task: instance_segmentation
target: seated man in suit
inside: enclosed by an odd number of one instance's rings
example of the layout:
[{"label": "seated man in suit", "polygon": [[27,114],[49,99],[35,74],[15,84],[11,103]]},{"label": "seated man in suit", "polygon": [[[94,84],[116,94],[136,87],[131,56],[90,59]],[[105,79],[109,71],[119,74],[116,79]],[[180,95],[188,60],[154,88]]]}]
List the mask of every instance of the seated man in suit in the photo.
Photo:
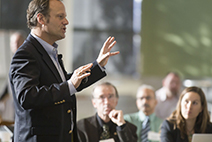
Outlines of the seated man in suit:
[{"label": "seated man in suit", "polygon": [[[154,90],[152,86],[147,85],[143,85],[139,87],[137,93],[137,97],[136,104],[139,111],[135,113],[129,114],[124,115],[124,119],[132,123],[137,126],[137,130],[138,142],[147,142],[148,140],[148,134],[149,136],[149,140],[156,141],[160,139],[159,136],[158,131],[159,133],[161,122],[162,124],[162,119],[158,118],[155,114],[154,111],[157,104],[157,102]],[[154,134],[154,136],[152,135],[150,134]]]},{"label": "seated man in suit", "polygon": [[109,139],[111,140],[109,141],[122,142],[135,142],[137,141],[136,128],[133,124],[129,123],[124,120],[122,111],[120,110],[115,110],[115,108],[118,102],[118,98],[119,98],[117,90],[115,86],[110,83],[106,82],[103,83],[98,85],[94,88],[93,93],[92,103],[94,107],[97,111],[96,115],[78,121],[78,131],[79,141],[82,142],[98,142],[102,140]]}]

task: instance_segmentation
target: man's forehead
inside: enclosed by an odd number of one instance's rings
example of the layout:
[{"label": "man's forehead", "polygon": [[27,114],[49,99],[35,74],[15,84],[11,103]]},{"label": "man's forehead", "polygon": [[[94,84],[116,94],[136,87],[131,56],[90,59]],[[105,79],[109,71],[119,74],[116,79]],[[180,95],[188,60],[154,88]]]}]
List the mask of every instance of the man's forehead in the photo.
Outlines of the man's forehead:
[{"label": "man's forehead", "polygon": [[94,94],[102,95],[107,94],[115,94],[115,90],[112,86],[100,85],[102,86],[97,86],[94,90]]},{"label": "man's forehead", "polygon": [[104,88],[102,89],[98,88],[94,90],[94,93],[97,94],[115,94],[115,91],[112,89],[108,88]]},{"label": "man's forehead", "polygon": [[179,76],[175,75],[177,74],[171,73],[169,74],[168,74],[166,78],[170,80],[173,79],[180,79]]},{"label": "man's forehead", "polygon": [[55,0],[51,0],[49,3],[49,10],[52,11],[63,11],[64,12],[65,11],[65,7],[63,3],[61,1]]},{"label": "man's forehead", "polygon": [[154,91],[149,89],[143,89],[138,92],[137,97],[148,96],[150,96],[154,95]]},{"label": "man's forehead", "polygon": [[107,90],[105,91],[110,90],[115,90],[112,86],[108,85],[102,85],[98,86],[94,89],[97,90],[103,90],[101,91]]}]

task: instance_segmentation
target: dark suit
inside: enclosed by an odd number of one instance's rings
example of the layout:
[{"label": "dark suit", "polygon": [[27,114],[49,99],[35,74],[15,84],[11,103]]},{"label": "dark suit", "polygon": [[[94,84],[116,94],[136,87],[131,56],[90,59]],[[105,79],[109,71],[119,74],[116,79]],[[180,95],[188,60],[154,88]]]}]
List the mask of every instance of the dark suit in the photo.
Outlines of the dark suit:
[{"label": "dark suit", "polygon": [[[102,129],[99,123],[98,122],[97,117],[95,114],[94,116],[80,120],[77,124],[78,128],[78,133],[79,141],[82,142],[99,142],[100,134],[102,131]],[[111,136],[115,141],[116,142],[137,142],[137,137],[136,132],[137,128],[136,126],[132,124],[127,122],[123,130],[119,131],[116,130],[117,125],[113,123],[112,126],[112,128],[110,128],[110,134],[112,134],[112,136]]]},{"label": "dark suit", "polygon": [[[15,119],[15,123],[14,138],[15,142],[70,142],[72,132],[74,135],[74,142],[77,142],[76,111],[76,98],[74,94],[72,95],[70,94],[68,84],[67,82],[63,82],[54,64],[46,51],[38,41],[30,34],[24,43],[17,51],[13,58],[11,63],[10,72],[9,76],[14,99],[16,114]],[[107,75],[106,73],[101,71],[101,70],[95,61],[90,74],[86,83],[82,83],[76,90],[79,91],[95,82],[100,79]],[[67,80],[71,77],[71,74],[67,74],[62,64],[61,64],[64,74]]]},{"label": "dark suit", "polygon": [[[161,142],[188,142],[188,137],[186,136],[183,140],[181,137],[180,130],[178,128],[174,129],[174,124],[168,121],[169,120],[164,120],[161,127]],[[212,125],[211,123],[207,125],[207,128],[205,133],[212,133]],[[200,133],[196,131],[195,131],[195,133]]]}]

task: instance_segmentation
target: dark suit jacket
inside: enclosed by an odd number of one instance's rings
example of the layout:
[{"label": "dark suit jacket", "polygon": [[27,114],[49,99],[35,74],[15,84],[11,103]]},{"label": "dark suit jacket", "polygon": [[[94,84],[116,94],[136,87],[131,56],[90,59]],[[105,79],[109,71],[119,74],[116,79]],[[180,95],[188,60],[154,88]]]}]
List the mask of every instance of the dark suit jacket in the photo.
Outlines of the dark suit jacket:
[{"label": "dark suit jacket", "polygon": [[[184,139],[181,138],[180,130],[177,128],[178,129],[174,129],[174,124],[168,121],[169,120],[164,120],[161,127],[161,142],[188,142],[188,138],[187,137]],[[205,133],[212,133],[212,124],[211,123],[209,124],[208,125]],[[200,133],[198,132],[194,131],[196,132],[194,133]]]},{"label": "dark suit jacket", "polygon": [[[10,70],[9,76],[14,99],[16,114],[15,118],[14,141],[17,142],[70,142],[71,137],[71,133],[74,133],[74,142],[77,142],[76,111],[76,98],[74,94],[72,95],[70,94],[68,84],[67,82],[63,82],[54,64],[44,48],[42,46],[32,35],[29,35],[22,46],[18,49],[12,60]],[[76,89],[79,91],[95,82],[100,79],[107,75],[106,73],[101,71],[100,67],[95,62],[92,68],[91,73],[86,83],[82,84]],[[71,77],[71,74],[67,74],[63,66],[61,64],[64,73],[67,80]]]},{"label": "dark suit jacket", "polygon": [[[100,132],[102,128],[100,126],[97,119],[96,115],[93,116],[88,118],[86,118],[81,120],[77,122],[78,129],[78,133],[79,141],[82,142],[99,142]],[[117,125],[113,123],[112,129],[110,129],[110,133],[113,135],[110,137],[114,138],[115,142],[137,142],[137,136],[136,132],[137,128],[136,126],[128,122],[127,121],[126,125],[123,130],[119,131],[116,130]]]}]

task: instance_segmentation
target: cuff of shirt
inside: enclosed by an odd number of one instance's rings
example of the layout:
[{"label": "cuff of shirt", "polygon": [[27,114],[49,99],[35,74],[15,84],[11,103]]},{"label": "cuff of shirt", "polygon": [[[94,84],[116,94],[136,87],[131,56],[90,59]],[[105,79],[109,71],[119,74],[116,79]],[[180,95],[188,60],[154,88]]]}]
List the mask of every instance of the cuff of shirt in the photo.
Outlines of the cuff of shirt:
[{"label": "cuff of shirt", "polygon": [[100,66],[98,62],[96,62],[99,67],[102,71],[103,73],[106,69],[107,68]]},{"label": "cuff of shirt", "polygon": [[77,91],[75,87],[73,85],[70,79],[67,81],[68,83],[70,95],[72,95],[76,93]]},{"label": "cuff of shirt", "polygon": [[126,125],[126,123],[120,126],[118,126],[116,127],[117,131],[120,131],[124,129]]}]

